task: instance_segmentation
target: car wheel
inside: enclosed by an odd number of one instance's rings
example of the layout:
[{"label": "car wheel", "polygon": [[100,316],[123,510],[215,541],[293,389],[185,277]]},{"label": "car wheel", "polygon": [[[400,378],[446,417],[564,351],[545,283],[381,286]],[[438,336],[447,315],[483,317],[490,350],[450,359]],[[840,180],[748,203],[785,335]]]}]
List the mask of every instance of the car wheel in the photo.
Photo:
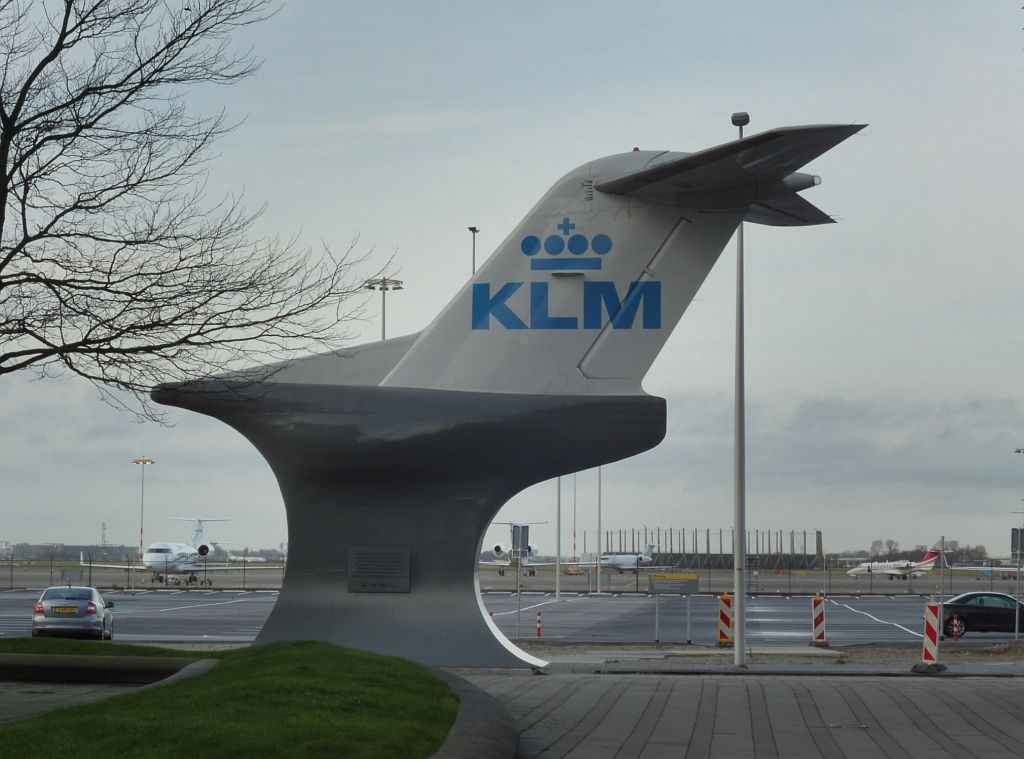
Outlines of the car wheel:
[{"label": "car wheel", "polygon": [[112,641],[113,641],[114,638],[113,633],[113,622],[111,622],[107,632],[107,640]]},{"label": "car wheel", "polygon": [[947,620],[944,629],[945,635],[948,637],[963,637],[967,631],[967,622],[961,617],[957,617],[955,620],[951,618],[952,619]]},{"label": "car wheel", "polygon": [[32,630],[31,634],[33,638],[41,637],[40,636],[40,631],[36,630]]}]

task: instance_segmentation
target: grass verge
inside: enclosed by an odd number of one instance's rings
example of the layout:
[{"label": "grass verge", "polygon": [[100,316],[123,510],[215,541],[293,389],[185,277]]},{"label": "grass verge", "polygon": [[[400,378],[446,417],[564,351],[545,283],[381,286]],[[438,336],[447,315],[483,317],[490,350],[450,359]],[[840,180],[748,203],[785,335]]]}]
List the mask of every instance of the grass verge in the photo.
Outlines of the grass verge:
[{"label": "grass verge", "polygon": [[[351,650],[320,641],[289,641],[211,653],[222,661],[209,673],[153,689],[129,693],[94,704],[72,707],[0,727],[0,743],[6,756],[61,756],[85,736],[94,736],[102,755],[112,757],[180,757],[183,750],[211,757],[267,756],[428,757],[440,747],[454,721],[459,701],[445,684],[419,665],[400,659]],[[181,652],[151,647],[104,644],[60,653],[107,653],[116,649],[135,656],[143,648],[155,655],[207,656],[207,652]],[[12,652],[5,640],[2,652],[57,653],[30,645]],[[31,643],[71,643],[75,641],[27,641]]]}]

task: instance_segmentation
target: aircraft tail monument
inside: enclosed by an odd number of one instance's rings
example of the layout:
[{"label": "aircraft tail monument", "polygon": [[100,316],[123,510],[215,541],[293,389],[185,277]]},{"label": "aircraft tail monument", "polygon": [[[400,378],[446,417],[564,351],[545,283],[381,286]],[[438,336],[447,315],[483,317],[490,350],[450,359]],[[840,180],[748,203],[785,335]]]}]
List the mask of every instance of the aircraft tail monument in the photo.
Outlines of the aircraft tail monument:
[{"label": "aircraft tail monument", "polygon": [[261,387],[229,376],[154,391],[154,400],[214,416],[238,430],[260,450],[278,478],[288,514],[289,562],[281,594],[259,640],[318,638],[439,666],[536,666],[544,663],[518,649],[498,632],[478,599],[477,563],[486,527],[507,499],[536,482],[625,458],[658,445],[665,432],[665,400],[644,394],[640,383],[741,220],[778,225],[821,224],[833,220],[795,193],[818,184],[817,177],[797,170],[863,127],[824,125],[776,129],[693,154],[640,150],[592,161],[568,173],[549,190],[448,305],[421,333],[290,362]]}]

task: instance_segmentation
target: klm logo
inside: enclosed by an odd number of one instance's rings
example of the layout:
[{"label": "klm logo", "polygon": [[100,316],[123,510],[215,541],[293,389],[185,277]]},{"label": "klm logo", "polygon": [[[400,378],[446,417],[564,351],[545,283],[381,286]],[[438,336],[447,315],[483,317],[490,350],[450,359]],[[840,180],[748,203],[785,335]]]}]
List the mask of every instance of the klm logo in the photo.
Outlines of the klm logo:
[{"label": "klm logo", "polygon": [[[520,247],[523,255],[530,257],[531,271],[593,271],[602,270],[603,258],[611,252],[613,245],[612,239],[607,234],[598,234],[591,238],[579,233],[575,233],[576,225],[568,216],[555,226],[559,233],[549,235],[542,241],[537,235],[530,235],[523,238]],[[539,255],[543,250],[544,256]]]},{"label": "klm logo", "polygon": [[582,315],[551,315],[549,305],[549,282],[529,282],[529,313],[518,313],[509,301],[527,282],[508,282],[494,292],[489,283],[475,283],[472,289],[472,330],[489,330],[492,324],[511,330],[534,329],[557,330],[600,329],[609,322],[614,329],[633,329],[639,315],[642,329],[661,329],[661,281],[632,282],[621,299],[614,282],[607,281],[584,281]]}]

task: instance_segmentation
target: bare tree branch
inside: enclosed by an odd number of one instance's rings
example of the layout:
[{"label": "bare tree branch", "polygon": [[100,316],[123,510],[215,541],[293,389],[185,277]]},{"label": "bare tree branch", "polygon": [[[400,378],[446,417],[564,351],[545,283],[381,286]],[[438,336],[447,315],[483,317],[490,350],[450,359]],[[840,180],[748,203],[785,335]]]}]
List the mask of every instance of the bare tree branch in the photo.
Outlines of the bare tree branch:
[{"label": "bare tree branch", "polygon": [[147,391],[160,382],[187,381],[289,358],[299,351],[335,349],[345,337],[343,324],[354,315],[353,296],[362,294],[361,279],[353,279],[353,267],[363,262],[351,247],[338,257],[326,248],[316,254],[290,242],[252,240],[250,230],[262,211],[249,214],[235,197],[208,204],[204,182],[213,143],[233,129],[223,113],[207,116],[190,114],[182,99],[190,86],[235,83],[259,69],[253,53],[235,54],[229,45],[234,31],[262,21],[274,11],[268,0],[193,0],[179,5],[155,0],[0,0],[0,375],[28,369],[41,376],[67,370],[92,381],[111,402],[122,404],[117,389],[135,394],[134,412],[151,419],[161,415],[148,404]]}]

